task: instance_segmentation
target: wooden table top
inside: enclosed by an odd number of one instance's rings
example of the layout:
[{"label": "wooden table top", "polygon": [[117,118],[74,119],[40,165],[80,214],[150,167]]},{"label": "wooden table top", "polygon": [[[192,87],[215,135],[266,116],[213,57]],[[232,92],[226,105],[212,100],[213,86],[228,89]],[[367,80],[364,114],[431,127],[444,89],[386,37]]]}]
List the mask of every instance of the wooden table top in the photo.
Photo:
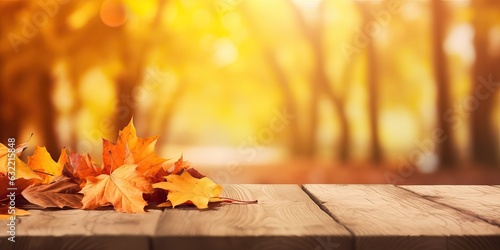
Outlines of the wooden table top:
[{"label": "wooden table top", "polygon": [[222,196],[245,200],[258,200],[258,204],[232,204],[216,205],[207,210],[185,207],[161,210],[150,209],[145,214],[125,214],[109,210],[30,210],[31,216],[17,218],[16,243],[7,241],[7,221],[0,221],[0,249],[103,249],[205,249],[305,249],[309,250],[352,249],[500,249],[500,186],[421,186],[312,184],[302,185],[273,185],[244,184],[238,185],[225,185]]}]

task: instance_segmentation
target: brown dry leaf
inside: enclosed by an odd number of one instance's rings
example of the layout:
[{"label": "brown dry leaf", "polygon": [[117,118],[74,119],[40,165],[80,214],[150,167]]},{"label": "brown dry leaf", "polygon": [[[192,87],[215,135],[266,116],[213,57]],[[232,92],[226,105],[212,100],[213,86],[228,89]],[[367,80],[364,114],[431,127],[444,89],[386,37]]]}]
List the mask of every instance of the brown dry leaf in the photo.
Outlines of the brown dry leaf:
[{"label": "brown dry leaf", "polygon": [[52,183],[39,185],[31,186],[25,189],[22,193],[23,197],[27,199],[31,203],[45,208],[48,207],[57,207],[61,208],[65,207],[76,208],[81,208],[83,195],[77,192],[81,190],[79,184],[68,178],[67,177],[63,177]]},{"label": "brown dry leaf", "polygon": [[[23,178],[28,180],[29,179],[37,179],[41,180],[41,178],[26,164],[18,158],[17,154],[24,150],[25,146],[22,146],[22,149],[16,149],[14,153],[11,158],[15,159],[14,162],[15,162],[16,172],[16,179]],[[9,156],[8,147],[3,144],[0,143],[0,173],[4,174],[4,175],[8,176],[7,172],[9,172],[9,168],[8,170],[9,164]]]},{"label": "brown dry leaf", "polygon": [[65,148],[62,149],[58,162],[54,161],[51,156],[46,149],[46,147],[42,147],[36,146],[34,152],[32,156],[28,157],[28,166],[36,172],[43,180],[42,184],[47,184],[52,182],[55,177],[62,175],[63,168],[68,161],[68,157]]},{"label": "brown dry leaf", "polygon": [[146,138],[138,138],[136,134],[136,130],[133,124],[133,118],[128,125],[124,129],[120,131],[116,144],[104,139],[103,142],[103,159],[104,171],[107,173],[112,173],[115,169],[124,164],[125,154],[125,149],[127,146],[133,155],[134,163],[138,166],[137,170],[143,175],[147,177],[153,177],[162,167],[166,160],[157,156],[154,150],[156,142],[159,136],[155,136]]},{"label": "brown dry leaf", "polygon": [[167,182],[162,182],[153,184],[153,188],[161,188],[169,191],[167,197],[169,201],[171,201],[173,207],[191,201],[197,208],[202,209],[207,208],[211,198],[218,197],[222,191],[222,187],[206,177],[199,179],[192,177],[188,171],[183,171],[182,175],[172,175],[166,176]]},{"label": "brown dry leaf", "polygon": [[125,163],[117,168],[110,174],[102,174],[96,177],[91,177],[87,178],[87,183],[81,191],[84,195],[82,202],[83,204],[83,209],[93,209],[111,204],[114,206],[115,210],[119,212],[136,213],[140,213],[144,212],[144,208],[147,204],[143,197],[143,193],[151,193],[153,189],[150,182],[137,171],[137,165],[133,163],[133,155],[126,149],[126,154]]}]

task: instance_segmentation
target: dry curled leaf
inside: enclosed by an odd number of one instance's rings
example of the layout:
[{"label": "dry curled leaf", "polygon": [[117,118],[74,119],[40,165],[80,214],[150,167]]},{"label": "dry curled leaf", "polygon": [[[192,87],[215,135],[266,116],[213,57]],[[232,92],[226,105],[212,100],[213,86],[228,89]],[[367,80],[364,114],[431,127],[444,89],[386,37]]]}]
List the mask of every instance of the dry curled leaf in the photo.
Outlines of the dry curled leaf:
[{"label": "dry curled leaf", "polygon": [[22,193],[23,197],[31,203],[45,208],[48,207],[57,207],[61,208],[65,207],[76,208],[81,208],[83,195],[78,193],[80,190],[80,185],[69,178],[65,177],[61,178],[54,182],[49,184],[36,185],[26,188]]}]

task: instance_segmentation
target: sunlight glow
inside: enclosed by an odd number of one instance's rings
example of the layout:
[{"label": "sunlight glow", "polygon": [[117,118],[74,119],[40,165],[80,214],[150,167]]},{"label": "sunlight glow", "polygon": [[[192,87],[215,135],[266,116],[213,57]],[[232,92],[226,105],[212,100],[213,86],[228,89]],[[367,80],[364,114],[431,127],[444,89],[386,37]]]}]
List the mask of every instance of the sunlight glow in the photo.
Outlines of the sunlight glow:
[{"label": "sunlight glow", "polygon": [[445,50],[449,53],[458,54],[467,64],[471,64],[475,59],[475,54],[473,44],[473,39],[474,31],[472,26],[468,24],[460,24],[453,27],[450,33],[445,42]]},{"label": "sunlight glow", "polygon": [[221,38],[216,41],[214,46],[215,51],[213,57],[215,63],[220,66],[225,66],[232,63],[237,59],[238,55],[238,51],[234,44],[229,39]]},{"label": "sunlight glow", "polygon": [[303,9],[307,10],[311,10],[317,8],[321,2],[321,0],[293,0],[294,4],[295,4]]},{"label": "sunlight glow", "polygon": [[123,1],[117,0],[105,0],[101,6],[100,12],[100,16],[103,23],[110,27],[118,27],[123,25],[126,21],[128,17],[128,11],[127,7]]}]

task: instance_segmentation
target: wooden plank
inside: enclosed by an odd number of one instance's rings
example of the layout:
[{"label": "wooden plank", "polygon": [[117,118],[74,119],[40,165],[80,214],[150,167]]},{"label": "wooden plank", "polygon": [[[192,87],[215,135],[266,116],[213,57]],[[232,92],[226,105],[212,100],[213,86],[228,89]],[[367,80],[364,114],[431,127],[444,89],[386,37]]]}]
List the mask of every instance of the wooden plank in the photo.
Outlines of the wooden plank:
[{"label": "wooden plank", "polygon": [[[114,210],[97,210],[93,211],[77,210],[30,210],[31,215],[17,218],[17,223],[15,243],[7,241],[7,235],[2,236],[0,243],[0,249],[98,249],[102,250],[111,249],[150,249],[150,238],[154,235],[155,227],[161,213],[159,210],[152,210],[143,214],[127,214],[115,212]],[[0,226],[0,232],[7,232],[7,227],[3,220]]]},{"label": "wooden plank", "polygon": [[424,199],[416,194],[391,185],[304,185],[304,190],[338,221],[349,229],[355,236],[355,249],[457,249],[452,246],[460,246],[464,244],[463,240],[476,247],[470,249],[487,249],[480,246],[496,246],[500,237],[500,228],[446,206]]},{"label": "wooden plank", "polygon": [[160,249],[168,247],[174,249],[325,249],[352,249],[352,238],[349,232],[341,225],[337,223],[317,206],[297,185],[251,185],[224,185],[224,190],[222,196],[245,200],[258,200],[258,203],[245,205],[231,204],[216,206],[208,210],[201,211],[191,208],[184,208],[166,209],[159,219],[156,236],[153,240],[153,249]]},{"label": "wooden plank", "polygon": [[437,185],[418,185],[403,185],[398,187],[414,192],[428,199],[449,206],[482,219],[490,223],[500,226],[500,189],[495,187],[483,185]]}]

